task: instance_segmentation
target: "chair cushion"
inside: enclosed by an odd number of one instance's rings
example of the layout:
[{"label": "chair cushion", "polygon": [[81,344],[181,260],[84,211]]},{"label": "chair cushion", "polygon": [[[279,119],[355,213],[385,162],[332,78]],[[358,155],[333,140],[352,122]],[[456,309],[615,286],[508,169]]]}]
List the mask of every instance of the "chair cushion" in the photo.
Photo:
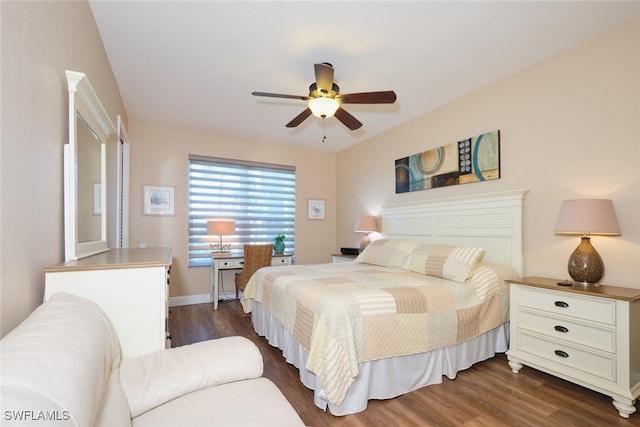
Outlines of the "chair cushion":
[{"label": "chair cushion", "polygon": [[133,427],[172,427],[179,426],[183,427],[220,426],[230,427],[273,426],[283,427],[292,426],[305,426],[296,412],[278,388],[268,379],[262,377],[254,379],[233,382],[213,387],[207,388],[185,395],[147,412],[133,419]]}]

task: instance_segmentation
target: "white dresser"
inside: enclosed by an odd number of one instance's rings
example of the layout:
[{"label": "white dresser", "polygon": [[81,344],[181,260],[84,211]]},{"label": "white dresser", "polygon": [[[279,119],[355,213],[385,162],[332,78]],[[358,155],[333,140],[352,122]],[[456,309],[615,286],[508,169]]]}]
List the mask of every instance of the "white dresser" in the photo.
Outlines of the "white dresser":
[{"label": "white dresser", "polygon": [[87,298],[100,305],[112,322],[121,344],[123,358],[147,353],[170,347],[170,336],[168,330],[168,312],[169,280],[172,257],[171,248],[136,248],[132,249],[115,249],[75,261],[71,261],[45,268],[45,286],[44,301],[59,292],[66,292]]},{"label": "white dresser", "polygon": [[538,277],[528,277],[521,280],[510,281],[510,348],[507,353],[509,363],[514,373],[518,373],[524,364],[612,397],[614,405],[621,416],[627,418],[636,411],[635,403],[640,393],[640,290],[603,285],[586,287],[581,285],[563,286],[558,285],[558,280]]}]

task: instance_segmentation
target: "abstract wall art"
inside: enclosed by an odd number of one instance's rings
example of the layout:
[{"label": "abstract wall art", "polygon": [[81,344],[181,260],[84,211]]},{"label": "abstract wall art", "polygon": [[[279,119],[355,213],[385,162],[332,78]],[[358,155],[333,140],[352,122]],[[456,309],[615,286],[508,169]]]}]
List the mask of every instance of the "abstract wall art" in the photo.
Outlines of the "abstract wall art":
[{"label": "abstract wall art", "polygon": [[475,182],[498,179],[500,178],[500,131],[496,130],[402,158],[395,161],[396,193],[401,193]]}]

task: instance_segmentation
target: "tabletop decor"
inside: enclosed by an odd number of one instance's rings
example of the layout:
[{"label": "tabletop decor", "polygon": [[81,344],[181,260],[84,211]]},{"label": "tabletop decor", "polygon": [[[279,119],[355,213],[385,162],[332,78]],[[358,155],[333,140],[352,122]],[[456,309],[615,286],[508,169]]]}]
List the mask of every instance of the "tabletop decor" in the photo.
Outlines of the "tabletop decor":
[{"label": "tabletop decor", "polygon": [[274,244],[273,249],[275,254],[283,254],[286,247],[284,241],[286,237],[284,234],[278,234],[274,239]]},{"label": "tabletop decor", "polygon": [[209,220],[207,223],[207,235],[212,236],[219,236],[219,242],[216,244],[209,244],[212,250],[211,255],[220,257],[223,256],[227,256],[231,255],[230,248],[231,244],[223,244],[222,239],[223,235],[236,235],[236,225],[234,220]]},{"label": "tabletop decor", "polygon": [[604,264],[601,257],[590,242],[590,235],[617,236],[621,235],[619,226],[612,201],[608,199],[577,199],[563,201],[560,210],[554,232],[558,234],[574,234],[581,235],[581,241],[570,257],[568,263],[568,271],[573,280],[586,285],[599,283],[604,274]]}]

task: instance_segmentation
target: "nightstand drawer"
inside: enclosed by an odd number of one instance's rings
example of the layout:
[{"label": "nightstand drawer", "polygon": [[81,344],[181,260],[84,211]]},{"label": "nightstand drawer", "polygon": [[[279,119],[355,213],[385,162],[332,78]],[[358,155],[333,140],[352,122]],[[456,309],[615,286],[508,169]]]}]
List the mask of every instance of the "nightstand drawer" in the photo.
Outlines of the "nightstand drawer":
[{"label": "nightstand drawer", "polygon": [[272,266],[287,266],[291,265],[291,262],[292,256],[289,255],[283,256],[274,255],[272,258]]},{"label": "nightstand drawer", "polygon": [[239,269],[243,268],[244,263],[244,259],[242,258],[218,258],[216,260],[219,269]]},{"label": "nightstand drawer", "polygon": [[570,342],[613,353],[616,353],[616,333],[615,329],[584,324],[574,321],[559,317],[550,317],[547,313],[543,313],[526,309],[519,309],[517,313],[518,319],[518,328],[539,333],[553,338]]},{"label": "nightstand drawer", "polygon": [[615,301],[608,299],[589,297],[584,297],[580,295],[561,292],[554,292],[531,287],[519,287],[517,306],[531,308],[591,321],[603,323],[610,325],[615,325],[616,311]]},{"label": "nightstand drawer", "polygon": [[600,354],[596,352],[592,352],[562,343],[548,340],[531,335],[518,330],[517,334],[518,350],[541,357],[561,366],[556,369],[559,371],[566,372],[568,368],[581,371],[585,373],[612,381],[616,381],[616,358],[613,356]]}]

